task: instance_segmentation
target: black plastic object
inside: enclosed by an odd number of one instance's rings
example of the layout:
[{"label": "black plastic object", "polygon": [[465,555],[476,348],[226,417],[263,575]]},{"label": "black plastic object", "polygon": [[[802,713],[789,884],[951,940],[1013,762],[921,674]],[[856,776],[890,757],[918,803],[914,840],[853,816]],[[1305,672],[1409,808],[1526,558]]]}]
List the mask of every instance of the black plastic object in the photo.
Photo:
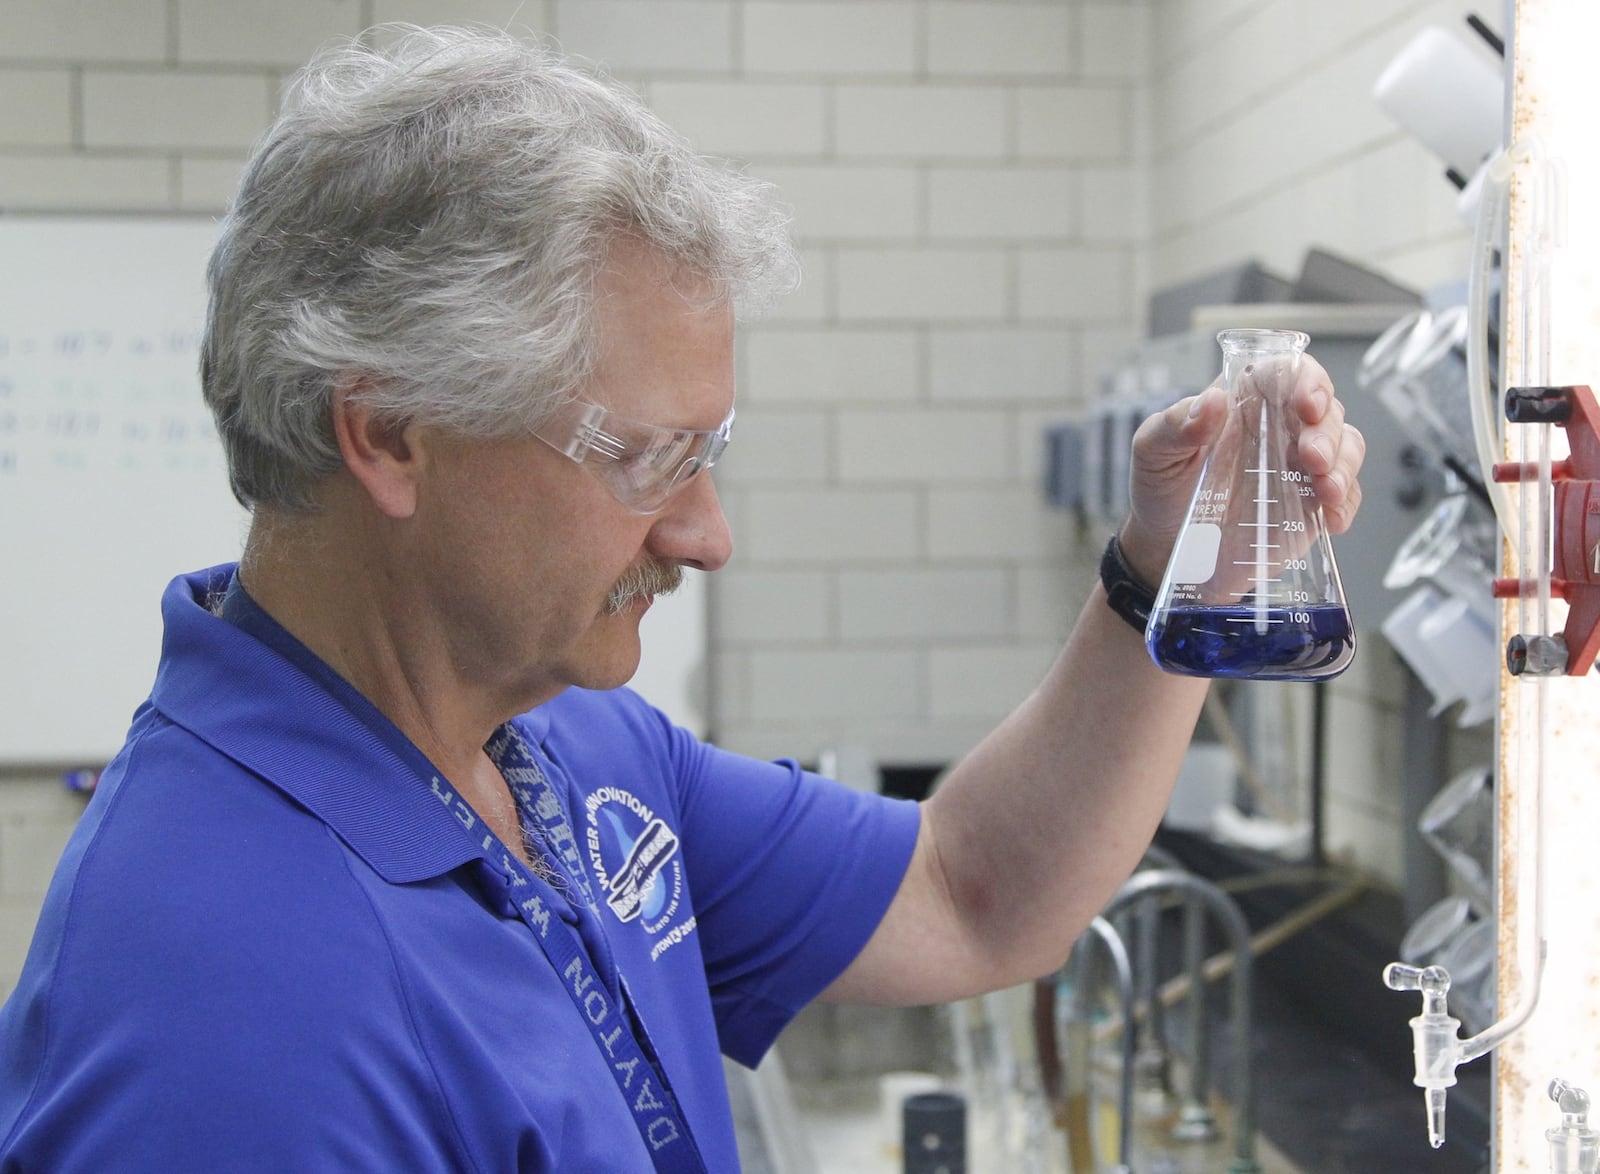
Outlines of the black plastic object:
[{"label": "black plastic object", "polygon": [[1508,421],[1514,423],[1541,423],[1564,424],[1571,419],[1573,411],[1572,388],[1567,386],[1549,386],[1545,387],[1516,387],[1507,389],[1505,397],[1505,413]]},{"label": "black plastic object", "polygon": [[903,1133],[904,1174],[966,1174],[966,1150],[965,1141],[966,1105],[963,1096],[950,1092],[915,1093],[904,1100],[902,1109]]}]

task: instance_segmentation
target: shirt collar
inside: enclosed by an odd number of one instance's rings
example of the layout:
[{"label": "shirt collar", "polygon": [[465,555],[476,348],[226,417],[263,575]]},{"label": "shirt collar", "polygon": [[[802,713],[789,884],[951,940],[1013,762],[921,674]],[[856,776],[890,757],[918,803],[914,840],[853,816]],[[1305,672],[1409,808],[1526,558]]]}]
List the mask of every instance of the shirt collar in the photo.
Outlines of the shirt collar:
[{"label": "shirt collar", "polygon": [[[257,605],[238,584],[235,565],[227,564],[174,579],[162,598],[164,633],[161,662],[150,702],[169,719],[261,777],[318,816],[378,873],[393,884],[437,877],[483,855],[479,842],[487,828],[463,829],[454,791],[443,775],[376,707]],[[529,744],[542,743],[548,730],[549,716],[537,711],[514,720]]]}]

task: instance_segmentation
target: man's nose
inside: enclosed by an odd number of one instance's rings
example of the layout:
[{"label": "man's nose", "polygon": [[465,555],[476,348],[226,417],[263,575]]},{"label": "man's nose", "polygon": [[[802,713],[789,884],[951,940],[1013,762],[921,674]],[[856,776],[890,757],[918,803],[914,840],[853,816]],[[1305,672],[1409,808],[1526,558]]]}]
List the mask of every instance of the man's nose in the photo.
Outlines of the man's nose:
[{"label": "man's nose", "polygon": [[649,548],[657,557],[670,559],[702,571],[715,571],[727,563],[732,551],[732,537],[710,472],[701,472],[673,497],[658,516],[650,535]]}]

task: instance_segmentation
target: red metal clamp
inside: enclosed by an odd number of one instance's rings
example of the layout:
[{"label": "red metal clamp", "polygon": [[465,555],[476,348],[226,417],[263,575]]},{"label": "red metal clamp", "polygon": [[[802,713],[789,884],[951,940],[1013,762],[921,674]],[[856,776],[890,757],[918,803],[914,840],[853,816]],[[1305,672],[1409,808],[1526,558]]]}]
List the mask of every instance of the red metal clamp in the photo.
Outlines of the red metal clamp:
[{"label": "red metal clamp", "polygon": [[[1513,673],[1562,673],[1577,676],[1587,673],[1600,652],[1600,406],[1588,385],[1507,389],[1505,407],[1507,419],[1514,423],[1554,423],[1566,429],[1570,456],[1551,463],[1552,490],[1551,595],[1568,603],[1568,616],[1559,638],[1516,635],[1507,644],[1507,668]],[[1539,479],[1537,463],[1495,463],[1491,474],[1496,483],[1530,482]],[[1532,597],[1538,586],[1532,580],[1494,579],[1492,587],[1494,598]]]}]

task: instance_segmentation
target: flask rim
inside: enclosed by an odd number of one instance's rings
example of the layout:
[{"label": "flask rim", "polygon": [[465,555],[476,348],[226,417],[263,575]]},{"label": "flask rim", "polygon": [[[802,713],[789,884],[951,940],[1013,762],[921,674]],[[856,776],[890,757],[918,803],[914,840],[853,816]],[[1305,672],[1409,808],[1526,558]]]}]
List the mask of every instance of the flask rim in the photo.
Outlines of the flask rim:
[{"label": "flask rim", "polygon": [[1236,351],[1261,348],[1265,344],[1302,351],[1309,345],[1310,338],[1306,332],[1291,329],[1243,327],[1220,330],[1216,336],[1218,344],[1224,351]]}]

